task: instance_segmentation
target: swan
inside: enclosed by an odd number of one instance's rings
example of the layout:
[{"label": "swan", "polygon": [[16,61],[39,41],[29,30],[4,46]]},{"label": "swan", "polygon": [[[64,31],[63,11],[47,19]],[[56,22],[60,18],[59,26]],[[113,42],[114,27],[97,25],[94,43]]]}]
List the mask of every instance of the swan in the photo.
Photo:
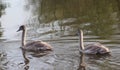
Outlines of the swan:
[{"label": "swan", "polygon": [[99,43],[97,43],[89,44],[84,47],[83,40],[83,31],[79,29],[78,28],[79,41],[80,44],[79,45],[80,48],[79,49],[80,52],[87,54],[105,54],[110,53],[110,50],[106,47],[103,45]]},{"label": "swan", "polygon": [[17,32],[22,31],[22,40],[21,44],[22,42],[22,47],[20,47],[24,50],[37,52],[46,51],[51,51],[52,50],[52,46],[49,44],[45,42],[41,41],[35,41],[27,43],[26,42],[26,26],[25,25],[21,25],[17,31]]}]

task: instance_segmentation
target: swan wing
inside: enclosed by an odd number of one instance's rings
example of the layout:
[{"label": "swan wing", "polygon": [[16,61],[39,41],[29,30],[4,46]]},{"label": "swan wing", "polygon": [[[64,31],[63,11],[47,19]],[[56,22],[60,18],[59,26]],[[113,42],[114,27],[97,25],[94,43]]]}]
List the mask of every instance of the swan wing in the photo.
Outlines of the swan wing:
[{"label": "swan wing", "polygon": [[84,51],[86,52],[84,53],[91,54],[98,54],[96,53],[102,54],[109,53],[110,52],[108,48],[99,43],[94,43],[96,44],[89,44],[86,46]]},{"label": "swan wing", "polygon": [[35,41],[33,42],[28,43],[25,45],[25,49],[28,50],[35,51],[39,51],[52,50],[51,44],[50,46],[48,43],[40,41]]}]

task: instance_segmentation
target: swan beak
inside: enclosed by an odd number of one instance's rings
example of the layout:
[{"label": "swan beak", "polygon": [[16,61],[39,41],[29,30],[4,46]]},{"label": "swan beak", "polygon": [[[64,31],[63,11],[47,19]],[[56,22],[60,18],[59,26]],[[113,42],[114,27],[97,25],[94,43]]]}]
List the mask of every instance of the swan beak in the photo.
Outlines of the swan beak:
[{"label": "swan beak", "polygon": [[22,30],[25,30],[25,26],[23,24],[22,27],[21,25],[17,31],[18,32]]},{"label": "swan beak", "polygon": [[15,32],[18,32],[22,29],[19,29]]}]

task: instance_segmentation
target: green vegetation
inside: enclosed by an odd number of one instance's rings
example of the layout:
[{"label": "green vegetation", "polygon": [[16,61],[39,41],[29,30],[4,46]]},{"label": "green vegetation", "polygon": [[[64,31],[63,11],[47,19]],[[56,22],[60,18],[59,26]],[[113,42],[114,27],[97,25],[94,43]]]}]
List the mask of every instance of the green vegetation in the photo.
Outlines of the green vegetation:
[{"label": "green vegetation", "polygon": [[0,1],[0,18],[3,13],[3,11],[6,7],[1,0]]},{"label": "green vegetation", "polygon": [[[120,1],[118,0],[42,0],[41,2],[38,0],[35,1],[33,0],[30,1],[34,4],[36,3],[40,3],[38,9],[36,10],[39,15],[39,22],[42,23],[49,23],[57,20],[61,20],[61,21],[69,18],[73,18],[77,19],[73,22],[60,23],[60,27],[63,26],[63,27],[68,26],[72,29],[74,30],[79,27],[80,28],[87,31],[91,31],[93,35],[101,36],[103,38],[108,37],[113,34],[114,30],[120,28],[118,27],[113,27],[113,25],[118,25],[119,23],[120,16],[119,18],[120,12],[120,7],[119,3]],[[87,25],[87,23],[90,23],[90,25]]]},{"label": "green vegetation", "polygon": [[[0,1],[0,18],[2,16],[3,12],[4,11],[6,7],[1,0]],[[2,32],[1,23],[0,24],[0,38],[2,36]]]}]

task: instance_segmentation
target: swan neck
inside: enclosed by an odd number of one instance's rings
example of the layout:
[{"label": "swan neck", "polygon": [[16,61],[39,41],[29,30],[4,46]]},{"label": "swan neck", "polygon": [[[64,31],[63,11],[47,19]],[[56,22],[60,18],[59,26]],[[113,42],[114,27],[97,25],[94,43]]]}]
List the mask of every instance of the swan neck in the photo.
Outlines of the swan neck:
[{"label": "swan neck", "polygon": [[80,49],[83,50],[84,50],[83,39],[83,33],[81,29],[80,32],[79,37],[80,45]]},{"label": "swan neck", "polygon": [[22,46],[25,46],[26,40],[25,41],[26,37],[26,30],[24,29],[22,33]]}]

